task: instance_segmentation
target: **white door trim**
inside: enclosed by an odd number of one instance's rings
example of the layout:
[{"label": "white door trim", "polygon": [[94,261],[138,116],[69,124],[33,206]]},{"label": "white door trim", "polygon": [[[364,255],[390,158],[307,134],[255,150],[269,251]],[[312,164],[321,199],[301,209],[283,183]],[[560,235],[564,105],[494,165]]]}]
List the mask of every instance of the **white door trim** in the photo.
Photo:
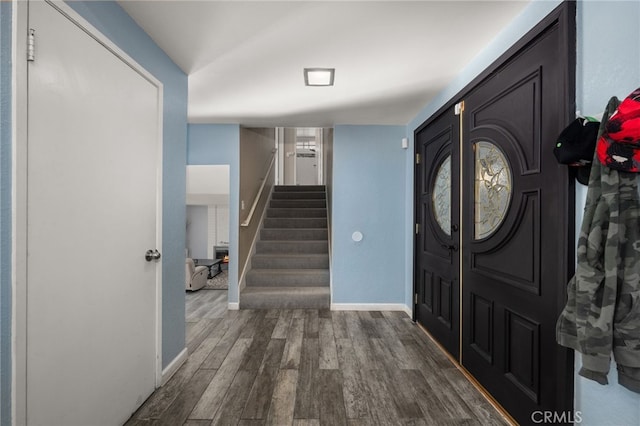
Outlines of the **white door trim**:
[{"label": "white door trim", "polygon": [[[27,39],[28,27],[28,2],[13,1],[12,88],[12,126],[14,130],[12,138],[12,425],[26,425],[27,338],[27,290],[27,187],[28,97]],[[103,34],[70,7],[61,1],[45,0],[52,6],[119,58],[158,89],[158,145],[156,201],[156,239],[158,248],[162,249],[162,212],[163,92],[163,84]],[[159,387],[162,383],[162,261],[156,265],[156,299],[155,320],[156,324],[155,387]]]}]

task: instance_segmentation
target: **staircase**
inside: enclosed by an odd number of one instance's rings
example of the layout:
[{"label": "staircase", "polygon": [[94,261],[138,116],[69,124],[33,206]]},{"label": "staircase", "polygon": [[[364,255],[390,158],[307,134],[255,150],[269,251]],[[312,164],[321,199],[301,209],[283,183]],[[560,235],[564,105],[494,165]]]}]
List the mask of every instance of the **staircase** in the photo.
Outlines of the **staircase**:
[{"label": "staircase", "polygon": [[325,186],[275,186],[251,263],[252,269],[246,273],[246,286],[240,294],[240,309],[310,309],[329,308],[330,304],[328,240],[326,198]]}]

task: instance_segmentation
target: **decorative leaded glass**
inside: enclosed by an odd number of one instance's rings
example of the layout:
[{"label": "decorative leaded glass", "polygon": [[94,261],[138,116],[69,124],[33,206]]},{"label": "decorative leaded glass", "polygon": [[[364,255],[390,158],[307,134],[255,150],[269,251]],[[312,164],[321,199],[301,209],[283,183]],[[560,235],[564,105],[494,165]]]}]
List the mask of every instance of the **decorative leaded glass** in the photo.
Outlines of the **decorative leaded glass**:
[{"label": "decorative leaded glass", "polygon": [[435,218],[438,224],[445,234],[449,236],[451,235],[451,157],[449,154],[441,164],[437,172],[433,188],[432,195],[433,209]]},{"label": "decorative leaded glass", "polygon": [[490,236],[500,225],[503,221],[510,203],[512,188],[512,177],[509,165],[503,152],[493,143],[482,141],[474,144],[475,156],[475,239],[479,240]]}]

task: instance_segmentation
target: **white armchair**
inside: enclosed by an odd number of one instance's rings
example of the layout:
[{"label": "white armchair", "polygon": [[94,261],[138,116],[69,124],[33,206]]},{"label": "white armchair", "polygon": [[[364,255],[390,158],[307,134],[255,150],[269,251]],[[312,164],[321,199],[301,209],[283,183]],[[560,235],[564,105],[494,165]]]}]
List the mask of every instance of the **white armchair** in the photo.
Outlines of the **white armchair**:
[{"label": "white armchair", "polygon": [[205,266],[195,266],[194,260],[190,258],[186,258],[185,270],[186,276],[186,290],[194,291],[200,289],[206,285],[208,272],[208,268]]}]

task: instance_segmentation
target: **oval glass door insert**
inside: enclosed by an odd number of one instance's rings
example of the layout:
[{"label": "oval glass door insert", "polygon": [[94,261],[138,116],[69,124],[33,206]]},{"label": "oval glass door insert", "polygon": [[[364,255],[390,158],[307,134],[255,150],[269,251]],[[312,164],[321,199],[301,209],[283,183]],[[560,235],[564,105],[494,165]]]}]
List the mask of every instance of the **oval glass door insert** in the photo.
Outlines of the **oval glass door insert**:
[{"label": "oval glass door insert", "polygon": [[474,144],[475,158],[475,211],[474,224],[476,240],[487,238],[494,233],[504,220],[510,203],[512,191],[512,176],[509,164],[503,152],[493,143],[482,141]]},{"label": "oval glass door insert", "polygon": [[441,164],[437,171],[433,186],[432,195],[433,212],[437,223],[444,233],[449,236],[451,235],[451,155],[448,155]]}]

